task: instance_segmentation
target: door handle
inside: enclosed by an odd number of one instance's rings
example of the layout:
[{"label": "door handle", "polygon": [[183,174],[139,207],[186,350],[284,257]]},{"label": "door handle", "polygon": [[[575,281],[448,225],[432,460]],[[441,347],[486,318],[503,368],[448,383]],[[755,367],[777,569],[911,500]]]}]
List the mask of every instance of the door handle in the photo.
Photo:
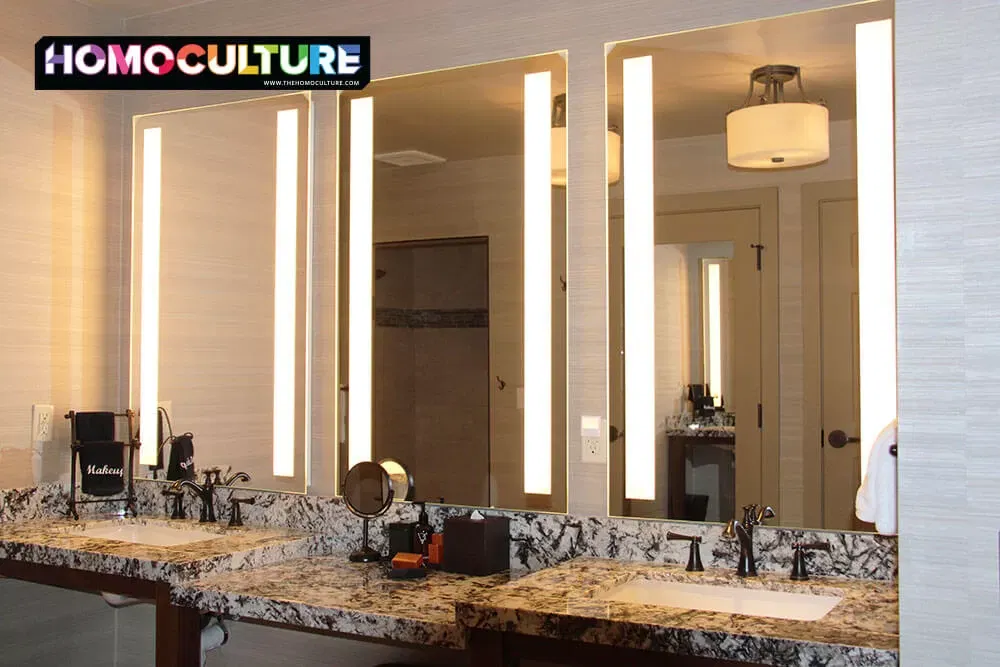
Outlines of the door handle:
[{"label": "door handle", "polygon": [[841,448],[850,443],[860,443],[860,437],[848,437],[845,432],[841,430],[834,430],[828,435],[827,442],[834,448]]}]

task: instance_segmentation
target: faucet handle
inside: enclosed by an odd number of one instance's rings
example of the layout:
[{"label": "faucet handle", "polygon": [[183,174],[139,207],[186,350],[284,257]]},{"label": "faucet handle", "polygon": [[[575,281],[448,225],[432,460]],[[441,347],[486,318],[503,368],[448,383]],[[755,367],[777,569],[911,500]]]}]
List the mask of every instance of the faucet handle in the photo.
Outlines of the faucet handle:
[{"label": "faucet handle", "polygon": [[829,552],[831,550],[831,546],[829,542],[815,542],[813,543],[793,543],[793,550],[794,548],[792,571],[790,575],[791,580],[802,581],[809,579],[806,563],[805,551],[821,550]]},{"label": "faucet handle", "polygon": [[690,542],[688,563],[685,569],[690,572],[701,572],[705,570],[701,560],[700,553],[700,545],[703,538],[699,535],[685,535],[668,531],[666,535],[668,540],[686,540]]},{"label": "faucet handle", "polygon": [[255,497],[245,498],[234,498],[230,497],[231,511],[231,517],[229,523],[229,527],[240,527],[244,525],[242,520],[241,505],[244,504],[255,505]]},{"label": "faucet handle", "polygon": [[762,522],[764,520],[774,518],[776,514],[773,509],[769,506],[764,506],[758,510],[758,513],[756,519],[758,523]]}]

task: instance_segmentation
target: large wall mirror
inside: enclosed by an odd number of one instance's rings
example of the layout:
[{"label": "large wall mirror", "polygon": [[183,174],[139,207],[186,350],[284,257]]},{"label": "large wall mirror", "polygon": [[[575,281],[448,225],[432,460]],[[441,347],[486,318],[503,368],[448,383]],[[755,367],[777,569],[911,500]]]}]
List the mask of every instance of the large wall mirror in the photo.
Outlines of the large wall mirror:
[{"label": "large wall mirror", "polygon": [[340,279],[341,405],[340,480],[349,466],[364,460],[398,459],[414,474],[416,499],[453,504],[556,511],[566,510],[566,352],[565,57],[557,53],[372,82],[364,91],[340,96]]},{"label": "large wall mirror", "polygon": [[895,419],[895,290],[892,41],[893,4],[881,1],[615,44],[608,55],[608,120],[622,132],[622,179],[609,185],[610,347],[610,511],[611,515],[702,521],[728,521],[750,502],[771,505],[778,515],[771,524],[841,530],[872,530],[854,517],[854,503],[874,438]]},{"label": "large wall mirror", "polygon": [[133,244],[131,405],[138,410],[141,442],[139,474],[165,478],[172,449],[168,435],[193,434],[195,468],[220,467],[250,473],[253,487],[304,493],[307,482],[307,382],[309,215],[308,201],[310,106],[309,94],[295,94],[134,117],[133,143]]}]

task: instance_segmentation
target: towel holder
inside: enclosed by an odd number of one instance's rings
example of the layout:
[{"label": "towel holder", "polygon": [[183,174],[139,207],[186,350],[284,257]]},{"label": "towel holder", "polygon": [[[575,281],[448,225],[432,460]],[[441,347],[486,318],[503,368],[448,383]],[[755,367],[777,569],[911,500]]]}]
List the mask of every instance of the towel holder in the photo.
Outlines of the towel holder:
[{"label": "towel holder", "polygon": [[87,443],[80,442],[77,437],[76,411],[71,410],[63,416],[70,421],[71,435],[71,476],[68,506],[68,516],[75,520],[79,520],[77,505],[82,504],[110,502],[125,502],[125,516],[137,517],[137,502],[134,484],[134,464],[135,452],[141,445],[135,434],[135,412],[129,408],[123,412],[113,413],[116,418],[126,418],[128,427],[128,441],[122,444],[128,449],[128,464],[125,476],[125,495],[119,498],[77,499],[77,477],[78,457],[80,450],[86,447]]}]

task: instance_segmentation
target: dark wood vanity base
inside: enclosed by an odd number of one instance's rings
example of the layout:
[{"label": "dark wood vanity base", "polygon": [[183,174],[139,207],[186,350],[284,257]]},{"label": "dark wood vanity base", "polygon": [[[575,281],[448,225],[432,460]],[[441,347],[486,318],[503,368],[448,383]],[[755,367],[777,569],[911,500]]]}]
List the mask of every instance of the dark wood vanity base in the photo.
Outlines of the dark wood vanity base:
[{"label": "dark wood vanity base", "polygon": [[155,645],[157,667],[195,667],[200,665],[200,613],[195,610],[173,606],[170,602],[170,584],[116,575],[92,572],[64,567],[0,559],[0,576],[73,590],[96,593],[107,592],[149,601],[156,605],[156,622]]},{"label": "dark wood vanity base", "polygon": [[472,630],[469,639],[469,664],[478,667],[519,667],[522,660],[532,660],[575,667],[606,667],[610,665],[626,665],[636,667],[755,667],[750,663],[729,661],[594,644],[576,641],[553,639],[487,630]]}]

